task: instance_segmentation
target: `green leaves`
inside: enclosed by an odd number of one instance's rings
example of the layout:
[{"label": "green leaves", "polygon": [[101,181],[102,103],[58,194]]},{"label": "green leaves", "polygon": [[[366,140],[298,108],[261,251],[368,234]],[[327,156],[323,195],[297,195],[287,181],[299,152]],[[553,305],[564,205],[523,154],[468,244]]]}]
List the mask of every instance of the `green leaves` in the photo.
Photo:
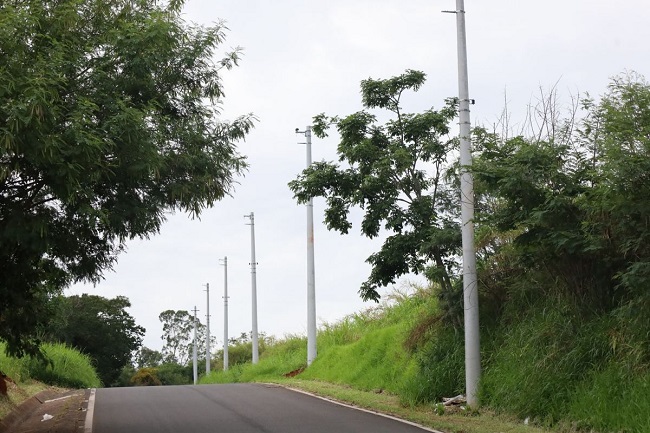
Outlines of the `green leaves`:
[{"label": "green leaves", "polygon": [[404,74],[385,80],[377,80],[369,79],[361,81],[361,92],[363,105],[368,108],[377,108],[386,109],[390,111],[395,111],[399,110],[399,101],[402,93],[406,90],[410,90],[417,91],[424,84],[426,75],[422,71],[408,70]]},{"label": "green leaves", "polygon": [[[172,1],[163,6],[152,0],[125,1],[119,0],[28,0],[4,7],[0,22],[0,267],[4,270],[0,288],[0,338],[13,338],[7,349],[21,351],[21,335],[28,336],[37,323],[47,320],[31,300],[21,319],[9,312],[20,298],[34,291],[46,296],[58,294],[71,281],[100,279],[103,271],[111,266],[127,238],[148,237],[159,230],[167,210],[182,210],[194,216],[232,192],[233,183],[248,168],[244,157],[237,152],[236,145],[251,129],[256,118],[247,114],[230,123],[218,121],[218,104],[225,95],[219,72],[237,65],[239,49],[223,53],[220,61],[218,51],[227,31],[222,22],[208,28],[185,24],[181,17],[182,1]],[[16,328],[21,320],[25,328]]]},{"label": "green leaves", "polygon": [[78,349],[92,358],[98,374],[104,385],[109,386],[116,381],[123,367],[130,363],[132,353],[140,348],[145,329],[137,325],[133,317],[125,310],[132,305],[127,298],[120,296],[110,299],[99,296],[84,294],[80,296],[62,297],[55,298],[50,306],[54,311],[53,319],[43,331],[47,340],[54,342],[61,342]]},{"label": "green leaves", "polygon": [[[647,216],[650,212],[648,181],[650,147],[650,86],[638,75],[626,75],[613,80],[608,94],[598,103],[588,100],[584,106],[588,111],[573,134],[560,141],[520,137],[502,141],[480,130],[477,135],[481,145],[481,155],[475,159],[474,168],[478,189],[481,194],[479,220],[480,232],[500,238],[494,251],[488,252],[485,257],[487,268],[500,268],[510,278],[512,287],[519,285],[514,279],[528,278],[534,280],[530,293],[547,296],[557,294],[576,298],[591,309],[608,311],[628,302],[637,302],[643,273],[650,251],[646,246],[650,240]],[[537,283],[548,279],[552,284]]]},{"label": "green leaves", "polygon": [[[442,259],[456,253],[461,240],[437,235],[437,230],[445,230],[446,215],[455,215],[455,207],[451,207],[450,190],[444,184],[444,171],[455,142],[448,137],[449,125],[457,112],[452,100],[440,111],[430,110],[417,114],[401,113],[400,100],[403,91],[419,89],[426,77],[422,72],[409,70],[402,75],[385,80],[364,80],[361,84],[362,101],[366,109],[378,108],[386,110],[395,117],[382,125],[377,123],[377,116],[365,110],[343,117],[329,117],[324,114],[315,115],[313,129],[317,137],[325,137],[329,127],[335,126],[340,137],[338,148],[339,164],[331,162],[317,162],[288,184],[298,202],[303,204],[313,197],[326,198],[325,222],[328,228],[347,234],[352,226],[348,218],[351,207],[359,207],[365,212],[360,231],[365,237],[377,237],[383,229],[394,234],[386,240],[381,250],[367,259],[373,267],[371,274],[359,291],[363,299],[379,300],[377,288],[394,282],[397,277],[412,272],[421,272],[429,261],[440,268],[440,284],[448,286],[452,263]],[[450,243],[438,244],[443,240]]]},{"label": "green leaves", "polygon": [[[173,363],[181,365],[185,365],[191,356],[193,345],[194,319],[187,310],[167,310],[160,313],[159,318],[163,326],[163,334],[161,338],[164,342],[162,353],[163,359],[165,363]],[[197,319],[196,323],[197,331],[197,345],[200,353],[205,353],[206,339],[206,327]],[[211,345],[216,346],[213,336],[211,338]]]}]

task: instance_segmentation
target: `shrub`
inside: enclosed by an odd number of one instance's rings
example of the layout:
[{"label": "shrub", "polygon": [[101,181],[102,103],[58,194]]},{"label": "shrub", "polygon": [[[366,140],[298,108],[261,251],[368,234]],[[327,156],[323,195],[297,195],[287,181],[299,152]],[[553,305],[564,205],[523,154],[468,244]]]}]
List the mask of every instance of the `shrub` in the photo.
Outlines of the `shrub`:
[{"label": "shrub", "polygon": [[157,375],[162,385],[183,385],[193,383],[193,372],[191,366],[184,366],[173,363],[163,363],[156,368]]},{"label": "shrub", "polygon": [[131,384],[134,386],[158,386],[163,385],[158,377],[158,372],[156,368],[143,368],[138,370],[135,375],[131,379]]}]

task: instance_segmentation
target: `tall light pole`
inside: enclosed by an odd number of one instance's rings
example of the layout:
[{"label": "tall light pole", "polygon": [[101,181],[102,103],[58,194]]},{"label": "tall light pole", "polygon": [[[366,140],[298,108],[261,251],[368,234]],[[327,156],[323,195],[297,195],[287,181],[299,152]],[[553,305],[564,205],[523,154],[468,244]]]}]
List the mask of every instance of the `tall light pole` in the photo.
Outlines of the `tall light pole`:
[{"label": "tall light pole", "polygon": [[209,296],[209,283],[206,283],[206,304],[207,302],[206,309],[206,375],[210,374],[210,318],[209,307],[210,303]]},{"label": "tall light pole", "polygon": [[223,367],[224,371],[227,371],[229,366],[228,347],[229,336],[228,333],[228,287],[227,264],[227,256],[221,261],[224,267],[224,297],[223,295],[224,303],[224,332],[223,355]]},{"label": "tall light pole", "polygon": [[[315,279],[314,256],[314,235],[313,212],[313,198],[310,198],[306,206],[307,210],[307,326],[308,330],[307,335],[307,365],[310,365],[317,356],[317,346],[316,342],[317,338],[315,296]],[[306,138],[306,164],[308,168],[312,164],[311,146],[311,126],[307,126],[304,131],[300,131],[298,127],[294,132],[304,134]]]},{"label": "tall light pole", "polygon": [[196,386],[198,379],[198,369],[197,362],[198,364],[197,355],[197,309],[195,305],[194,310],[194,326],[193,349],[193,382]]},{"label": "tall light pole", "polygon": [[468,406],[478,406],[477,388],[481,373],[480,358],[479,315],[477,276],[476,271],[476,256],[474,244],[474,201],[473,178],[471,171],[472,160],[471,149],[470,100],[469,99],[467,53],[464,0],[456,0],[456,11],[444,11],[456,14],[457,28],[457,42],[460,133],[461,195],[462,246],[463,254],[463,285],[465,345],[466,392]]},{"label": "tall light pole", "polygon": [[252,364],[257,364],[259,356],[258,347],[258,335],[257,312],[257,299],[256,276],[256,272],[255,243],[254,218],[254,213],[252,212],[248,215],[244,215],[245,218],[249,218],[251,229],[251,276],[252,298]]}]

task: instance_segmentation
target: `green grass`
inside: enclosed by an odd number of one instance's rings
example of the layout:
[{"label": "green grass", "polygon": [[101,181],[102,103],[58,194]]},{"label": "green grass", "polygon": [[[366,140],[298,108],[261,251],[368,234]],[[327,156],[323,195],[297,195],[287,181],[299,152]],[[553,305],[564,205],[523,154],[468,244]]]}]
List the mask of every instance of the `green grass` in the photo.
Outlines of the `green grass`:
[{"label": "green grass", "polygon": [[543,433],[549,431],[534,426],[526,425],[521,421],[506,415],[497,415],[487,409],[483,409],[479,412],[459,412],[438,414],[432,404],[421,404],[415,407],[405,406],[399,397],[388,393],[379,393],[371,391],[363,391],[351,387],[319,381],[310,381],[298,379],[282,379],[275,382],[291,388],[295,388],[358,407],[394,416],[432,428],[449,433],[493,433],[497,432],[520,433]]},{"label": "green grass", "polygon": [[199,383],[205,384],[212,383],[234,383],[241,382],[262,381],[280,377],[288,373],[305,367],[307,354],[306,343],[306,338],[298,336],[289,336],[267,347],[260,357],[259,362],[254,365],[250,363],[231,365],[228,371],[212,371],[210,375],[201,377]]},{"label": "green grass", "polygon": [[595,372],[574,391],[568,411],[568,418],[574,421],[575,425],[586,429],[594,428],[600,431],[609,431],[639,433],[650,432],[650,372],[646,371],[641,373],[630,371],[619,364],[613,363],[605,369]]},{"label": "green grass", "polygon": [[85,388],[101,386],[101,383],[93,367],[89,358],[78,351],[61,344],[51,344],[47,343],[42,346],[47,361],[29,357],[15,358],[6,356],[4,343],[0,342],[0,363],[4,372],[16,382],[28,382],[33,379],[46,384],[70,388]]},{"label": "green grass", "polygon": [[[481,342],[483,375],[480,387],[481,408],[478,416],[444,414],[436,419],[436,404],[441,398],[463,393],[465,388],[463,333],[445,325],[439,313],[435,294],[430,290],[417,290],[411,294],[395,293],[389,301],[378,306],[349,316],[336,323],[321,325],[318,335],[318,356],[312,365],[294,378],[284,377],[288,373],[306,367],[306,338],[293,336],[269,344],[256,365],[246,363],[234,366],[227,372],[214,372],[200,383],[252,382],[273,382],[290,385],[380,411],[390,413],[443,430],[460,432],[533,431],[538,428],[564,432],[616,432],[635,433],[650,432],[650,369],[644,348],[647,343],[625,317],[617,313],[586,311],[577,303],[565,300],[540,298],[518,309],[513,306],[498,320],[484,322]],[[529,426],[522,426],[525,419],[529,420]]]},{"label": "green grass", "polygon": [[415,374],[416,366],[414,359],[406,352],[402,344],[405,330],[402,325],[392,325],[385,328],[372,330],[360,337],[357,341],[343,345],[324,347],[314,362],[300,377],[303,379],[324,380],[329,382],[350,385],[362,390],[385,390],[398,395],[402,390],[403,383]]}]

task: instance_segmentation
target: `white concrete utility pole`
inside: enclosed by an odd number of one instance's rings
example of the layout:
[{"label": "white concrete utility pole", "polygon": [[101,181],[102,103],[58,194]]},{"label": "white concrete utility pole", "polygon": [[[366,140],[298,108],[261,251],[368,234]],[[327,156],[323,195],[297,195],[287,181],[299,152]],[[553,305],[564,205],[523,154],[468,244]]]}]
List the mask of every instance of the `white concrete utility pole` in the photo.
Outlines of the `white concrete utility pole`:
[{"label": "white concrete utility pole", "polygon": [[252,212],[248,215],[243,216],[250,219],[250,224],[246,224],[251,226],[251,274],[252,296],[252,364],[257,364],[259,356],[258,345],[258,335],[257,312],[257,297],[256,276],[256,272],[255,243],[254,218],[254,213]]},{"label": "white concrete utility pole", "polygon": [[224,332],[223,355],[223,370],[227,371],[229,366],[228,349],[228,343],[229,339],[228,330],[228,286],[227,263],[227,256],[221,261],[224,268],[224,297],[223,295],[224,303]]},{"label": "white concrete utility pole", "polygon": [[197,355],[197,309],[195,305],[194,310],[194,326],[193,349],[193,382],[195,386],[198,381],[198,369],[197,362],[198,364]]},{"label": "white concrete utility pole", "polygon": [[[306,206],[307,210],[307,326],[307,365],[310,365],[317,356],[317,346],[316,342],[317,338],[316,313],[315,288],[314,248],[314,234],[313,211],[313,198],[310,198]],[[295,132],[306,135],[306,166],[310,167],[312,163],[311,142],[311,126],[307,126],[305,131],[300,131],[297,127]]]},{"label": "white concrete utility pole", "polygon": [[474,192],[473,185],[471,143],[470,104],[468,82],[467,50],[464,0],[456,0],[456,11],[443,11],[456,13],[459,101],[460,142],[461,184],[461,213],[462,231],[464,314],[465,342],[466,394],[468,406],[478,407],[477,389],[481,374],[480,351],[478,290],[476,268],[476,255],[474,243]]},{"label": "white concrete utility pole", "polygon": [[210,349],[211,351],[210,344],[210,318],[209,307],[210,303],[209,294],[209,283],[206,283],[206,300],[207,304],[206,309],[206,375],[210,374]]}]

